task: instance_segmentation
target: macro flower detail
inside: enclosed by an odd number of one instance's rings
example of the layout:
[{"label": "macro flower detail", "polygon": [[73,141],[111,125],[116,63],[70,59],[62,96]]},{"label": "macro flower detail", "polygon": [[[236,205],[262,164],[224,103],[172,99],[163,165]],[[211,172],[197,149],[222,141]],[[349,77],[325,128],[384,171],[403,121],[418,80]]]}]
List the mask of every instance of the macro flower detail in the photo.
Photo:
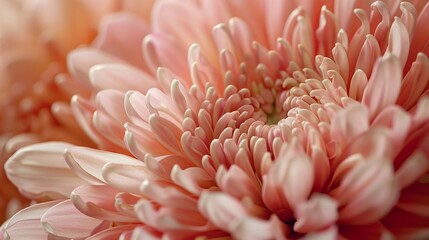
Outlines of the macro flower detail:
[{"label": "macro flower detail", "polygon": [[[20,148],[7,162],[6,171],[10,180],[29,196],[47,196],[55,202],[39,203],[21,211],[1,228],[7,238],[16,235],[21,221],[31,221],[38,232],[57,238],[122,239],[340,239],[377,238],[426,239],[429,222],[427,211],[429,160],[428,36],[424,31],[429,9],[429,3],[422,1],[304,1],[300,3],[276,0],[262,1],[188,1],[160,0],[153,4],[150,27],[143,21],[126,13],[110,18],[91,47],[79,48],[69,53],[67,65],[70,75],[64,75],[63,88],[83,88],[71,98],[71,108],[76,121],[98,149],[61,142],[47,142]],[[54,167],[58,173],[41,177]],[[74,223],[71,227],[62,221]],[[33,209],[41,210],[29,215]]]}]

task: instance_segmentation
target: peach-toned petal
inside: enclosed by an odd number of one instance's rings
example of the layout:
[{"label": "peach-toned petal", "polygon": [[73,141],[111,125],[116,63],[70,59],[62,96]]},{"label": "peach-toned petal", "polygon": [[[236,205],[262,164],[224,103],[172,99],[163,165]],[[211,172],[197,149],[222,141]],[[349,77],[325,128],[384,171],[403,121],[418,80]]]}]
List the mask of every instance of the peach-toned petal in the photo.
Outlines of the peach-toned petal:
[{"label": "peach-toned petal", "polygon": [[193,194],[198,195],[204,190],[214,186],[215,181],[206,173],[203,169],[194,167],[194,168],[181,169],[177,164],[171,169],[171,178],[173,182],[182,187]]},{"label": "peach-toned petal", "polygon": [[142,40],[149,32],[149,25],[136,16],[126,13],[119,13],[110,15],[103,19],[100,25],[100,31],[98,36],[94,41],[94,46],[110,54],[126,61],[138,67],[143,68],[145,67],[141,51],[136,51],[136,49],[141,49],[142,45]]},{"label": "peach-toned petal", "polygon": [[128,65],[117,63],[112,63],[108,64],[104,64],[96,65],[90,69],[89,75],[92,84],[96,90],[109,89],[113,89],[121,91],[126,92],[131,89],[136,90],[145,94],[150,88],[157,87],[158,85],[153,76],[150,75],[134,67]]},{"label": "peach-toned petal", "polygon": [[221,193],[203,193],[199,201],[199,208],[202,212],[210,221],[221,229],[225,231],[231,230],[234,225],[233,223],[247,216],[246,209],[241,205],[239,201],[225,194]]},{"label": "peach-toned petal", "polygon": [[59,203],[61,201],[50,201],[43,203],[39,203],[24,209],[19,212],[10,219],[2,226],[2,230],[5,235],[0,237],[1,238],[6,240],[9,239],[19,239],[28,240],[36,238],[39,239],[48,239],[48,234],[45,230],[40,220],[43,214],[47,211],[52,207]]},{"label": "peach-toned petal", "polygon": [[[395,178],[394,178],[392,166],[386,160],[380,159],[368,159],[367,162],[360,164],[349,173],[344,179],[339,188],[332,193],[333,197],[338,200],[339,206],[343,206],[339,212],[339,221],[350,224],[367,224],[382,217],[389,212],[396,203],[399,193],[399,188]],[[374,194],[377,194],[378,198],[373,198]]]},{"label": "peach-toned petal", "polygon": [[40,220],[44,227],[46,232],[56,237],[61,238],[84,238],[89,236],[99,231],[107,228],[108,226],[104,221],[94,218],[89,217],[85,215],[75,208],[70,199],[65,201],[61,202],[52,207],[44,213]]},{"label": "peach-toned petal", "polygon": [[40,197],[61,198],[67,198],[74,188],[87,182],[80,178],[72,171],[69,168],[63,157],[63,153],[65,149],[74,145],[60,142],[46,142],[32,145],[22,148],[9,159],[5,167],[10,180],[15,183],[24,194],[30,197],[36,198]]},{"label": "peach-toned petal", "polygon": [[103,166],[102,171],[102,175],[104,180],[111,186],[126,192],[137,194],[140,194],[140,186],[143,181],[148,177],[145,173],[148,169],[144,166],[134,165],[130,165],[119,163],[108,163]]},{"label": "peach-toned petal", "polygon": [[88,88],[92,87],[89,79],[88,74],[91,68],[97,64],[114,63],[119,63],[123,62],[121,60],[99,50],[91,48],[82,48],[75,50],[71,51],[67,58],[67,62],[69,70],[72,76],[78,80]]},{"label": "peach-toned petal", "polygon": [[65,153],[66,162],[79,176],[94,184],[101,184],[106,183],[102,175],[102,170],[103,166],[109,163],[117,163],[133,165],[140,166],[144,164],[138,160],[125,155],[104,151],[98,150],[82,147],[75,147],[71,148],[68,148]]},{"label": "peach-toned petal", "polygon": [[315,194],[311,196],[310,201],[298,205],[296,212],[296,217],[297,221],[294,226],[294,230],[301,233],[310,232],[321,230],[325,228],[330,226],[335,223],[338,217],[337,207],[337,203],[332,199],[328,196],[319,194]]},{"label": "peach-toned petal", "polygon": [[370,116],[373,118],[376,113],[380,111],[384,108],[396,102],[398,95],[399,97],[400,86],[402,75],[400,64],[397,57],[393,55],[389,54],[384,57],[376,62],[373,72],[364,91],[362,101],[369,108]]},{"label": "peach-toned petal", "polygon": [[124,222],[137,222],[137,218],[131,216],[127,216],[120,213],[118,211],[115,207],[115,196],[120,192],[108,186],[97,186],[83,185],[75,189],[72,193],[70,197],[74,205],[78,210],[87,215],[99,219],[111,221]]},{"label": "peach-toned petal", "polygon": [[427,155],[426,155],[421,151],[417,151],[410,156],[401,167],[397,170],[395,174],[397,178],[401,188],[403,188],[407,187],[423,175],[429,170],[429,159]]},{"label": "peach-toned petal", "polygon": [[367,131],[369,127],[369,120],[368,111],[366,107],[361,105],[357,105],[351,106],[337,113],[332,121],[331,132],[332,139],[344,148],[351,142],[352,142],[361,134]]},{"label": "peach-toned petal", "polygon": [[85,239],[88,240],[105,240],[118,239],[122,239],[122,234],[126,233],[133,230],[134,229],[140,225],[134,225],[130,224],[128,225],[123,225],[111,228],[101,231],[96,234],[93,235],[88,238]]},{"label": "peach-toned petal", "polygon": [[396,18],[393,23],[389,34],[389,42],[386,53],[391,53],[398,57],[399,62],[401,67],[403,67],[401,69],[405,66],[408,56],[410,45],[410,40],[409,31],[404,24],[401,19],[397,18]]}]

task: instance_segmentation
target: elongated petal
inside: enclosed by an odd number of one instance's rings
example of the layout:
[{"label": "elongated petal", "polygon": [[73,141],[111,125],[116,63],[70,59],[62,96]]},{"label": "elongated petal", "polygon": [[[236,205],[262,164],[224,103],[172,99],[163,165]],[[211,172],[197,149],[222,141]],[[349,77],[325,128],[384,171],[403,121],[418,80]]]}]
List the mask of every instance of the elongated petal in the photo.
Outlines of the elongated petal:
[{"label": "elongated petal", "polygon": [[94,184],[101,184],[106,183],[102,175],[102,167],[108,163],[119,163],[133,165],[143,165],[142,161],[124,155],[110,152],[98,150],[82,147],[76,147],[67,149],[65,156],[67,164],[81,177]]},{"label": "elongated petal", "polygon": [[89,217],[81,212],[75,208],[71,200],[67,200],[57,204],[44,213],[40,221],[41,221],[46,231],[47,232],[57,237],[70,238],[83,238],[87,237],[96,232],[104,229],[109,226],[104,222],[102,220]]},{"label": "elongated petal", "polygon": [[111,186],[126,192],[128,192],[136,194],[140,194],[140,186],[144,180],[148,178],[149,174],[147,169],[145,166],[135,165],[131,165],[119,163],[109,163],[104,165],[102,169],[102,175],[104,180]]},{"label": "elongated petal", "polygon": [[333,199],[329,197],[324,195],[314,194],[308,202],[298,205],[297,209],[296,214],[297,221],[294,226],[294,230],[301,233],[310,232],[321,230],[335,223],[338,217],[337,207],[337,203]]},{"label": "elongated petal", "polygon": [[380,111],[384,108],[396,102],[399,95],[400,88],[402,77],[402,69],[399,62],[397,57],[393,55],[389,54],[376,62],[373,72],[364,91],[363,96],[362,102],[369,107],[370,117],[374,117],[376,113]]},{"label": "elongated petal", "polygon": [[68,60],[67,62],[69,70],[74,77],[87,87],[91,89],[91,83],[88,76],[90,69],[94,66],[98,64],[123,62],[123,61],[99,50],[91,48],[81,48],[71,52],[68,56]]},{"label": "elongated petal", "polygon": [[91,68],[89,74],[92,85],[96,90],[109,89],[114,89],[119,90],[125,92],[129,90],[136,90],[141,92],[146,93],[150,88],[158,86],[158,85],[153,76],[151,76],[137,68],[125,64],[115,63],[111,63],[109,64],[100,64],[95,66]]},{"label": "elongated petal", "polygon": [[84,185],[77,188],[73,191],[71,195],[71,199],[75,207],[80,211],[85,214],[94,218],[111,221],[126,222],[137,222],[137,218],[131,216],[127,216],[120,213],[118,211],[115,207],[115,197],[119,192],[119,191],[109,186],[96,186]]},{"label": "elongated petal", "polygon": [[135,49],[140,49],[144,36],[149,33],[149,25],[136,16],[126,13],[119,13],[106,16],[103,20],[100,27],[100,32],[97,38],[94,42],[94,45],[106,52],[125,60],[133,65],[144,68],[145,66],[142,55],[140,51],[135,51]]},{"label": "elongated petal", "polygon": [[5,240],[10,239],[10,240],[17,239],[29,240],[34,238],[39,239],[48,239],[48,234],[45,230],[40,220],[43,214],[47,211],[52,207],[59,203],[61,201],[52,201],[43,203],[36,204],[22,210],[16,214],[3,225],[2,228],[5,234],[4,238]]},{"label": "elongated petal", "polygon": [[87,240],[102,240],[121,239],[121,235],[131,231],[140,225],[127,224],[129,225],[123,225],[111,228],[101,231],[96,234],[91,236],[88,238],[85,239]]},{"label": "elongated petal", "polygon": [[75,174],[68,166],[63,156],[65,149],[74,145],[61,142],[47,142],[24,147],[19,150],[9,159],[5,167],[7,173],[10,180],[19,187],[22,192],[29,197],[36,198],[44,196],[54,198],[67,198],[74,188],[86,182]]}]

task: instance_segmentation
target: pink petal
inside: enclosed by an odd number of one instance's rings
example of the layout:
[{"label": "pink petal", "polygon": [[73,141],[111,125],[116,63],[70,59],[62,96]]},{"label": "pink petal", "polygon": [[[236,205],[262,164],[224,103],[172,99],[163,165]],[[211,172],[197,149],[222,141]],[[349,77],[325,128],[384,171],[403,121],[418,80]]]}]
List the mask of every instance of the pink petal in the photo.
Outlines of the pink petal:
[{"label": "pink petal", "polygon": [[128,122],[125,126],[126,130],[125,137],[125,144],[131,153],[139,159],[144,159],[146,154],[150,154],[154,156],[158,156],[169,155],[172,153],[164,147],[156,138],[151,130],[142,128]]},{"label": "pink petal", "polygon": [[93,140],[97,145],[102,146],[104,138],[99,134],[93,125],[92,120],[93,114],[96,109],[93,103],[75,94],[71,99],[71,108],[75,118],[81,128],[91,140]]},{"label": "pink petal", "polygon": [[104,180],[111,186],[126,192],[137,194],[140,194],[140,186],[144,180],[148,178],[148,171],[145,166],[135,165],[129,165],[120,163],[109,163],[104,165],[102,169],[102,175]]},{"label": "pink petal", "polygon": [[[274,215],[272,216],[269,221],[256,218],[248,216],[237,221],[233,224],[231,223],[232,228],[230,232],[234,237],[236,239],[252,239],[256,240],[275,239],[286,239],[285,235],[284,224]],[[277,229],[279,225],[283,225],[280,229]]]},{"label": "pink petal", "polygon": [[[202,44],[202,50],[210,56],[214,55],[214,48],[210,32],[212,26],[207,26],[203,12],[198,8],[196,4],[173,1],[164,1],[156,4],[154,6],[152,14],[152,25],[155,32],[167,33],[168,34],[174,36],[175,42],[177,42],[180,47],[188,48],[191,43],[198,43]],[[170,21],[176,22],[173,26]],[[163,16],[169,16],[168,19]]]},{"label": "pink petal", "polygon": [[394,155],[394,152],[399,151],[403,145],[406,139],[409,134],[411,125],[411,119],[410,115],[401,108],[396,106],[389,106],[381,111],[377,117],[374,120],[371,127],[385,127],[389,129],[389,141],[395,151],[391,153]]},{"label": "pink petal", "polygon": [[428,157],[424,153],[420,151],[416,151],[409,157],[395,173],[396,177],[397,178],[401,188],[402,189],[407,187],[413,183],[426,173],[429,169],[429,161]]},{"label": "pink petal", "polygon": [[[49,239],[48,234],[44,229],[42,224],[39,219],[34,219],[36,220],[24,220],[14,224],[13,226],[6,230],[5,230],[4,234],[4,238],[5,240],[14,239],[26,240],[39,239]],[[1,234],[4,232],[0,232]]]},{"label": "pink petal", "polygon": [[[311,161],[307,155],[299,148],[296,142],[287,147],[283,147],[273,166],[268,174],[273,176],[276,180],[275,184],[281,187],[284,200],[286,200],[294,210],[297,205],[306,200],[310,193],[313,186],[314,174],[314,169]],[[275,187],[275,185],[271,186],[264,184],[263,188],[266,187]],[[301,177],[305,175],[305,179]]]},{"label": "pink petal", "polygon": [[2,226],[2,229],[8,238],[7,237],[4,239],[24,239],[22,240],[38,238],[39,239],[47,239],[48,233],[44,229],[40,219],[44,213],[61,201],[48,201],[50,202],[41,203],[33,205],[22,210],[17,213]]},{"label": "pink petal", "polygon": [[81,177],[85,179],[91,183],[99,185],[105,183],[105,181],[102,175],[102,170],[103,166],[109,163],[127,164],[132,165],[138,166],[142,166],[144,164],[142,162],[136,159],[120,154],[109,152],[93,149],[81,147],[68,148],[65,154],[67,164]]},{"label": "pink petal", "polygon": [[5,168],[9,178],[26,196],[34,198],[45,197],[49,197],[55,199],[68,197],[72,190],[79,185],[87,183],[75,174],[68,166],[64,159],[63,154],[66,148],[74,146],[70,144],[59,142],[47,142],[32,145],[22,148],[11,157],[7,162]]},{"label": "pink petal", "polygon": [[215,193],[217,192],[210,193],[205,192],[201,196],[198,204],[199,208],[203,215],[207,217],[211,222],[221,229],[225,231],[231,231],[234,225],[233,223],[243,218],[247,217],[246,210],[242,204],[237,200],[224,193]]},{"label": "pink petal", "polygon": [[145,67],[144,61],[142,56],[141,51],[136,51],[136,49],[141,49],[144,36],[149,33],[149,25],[136,16],[125,13],[119,13],[106,16],[101,23],[99,33],[97,38],[94,42],[94,46],[121,59],[123,59],[132,64],[139,67]]},{"label": "pink petal", "polygon": [[395,18],[395,19],[391,27],[389,35],[389,41],[386,53],[387,54],[388,52],[398,57],[401,68],[402,69],[405,65],[407,61],[410,47],[410,36],[406,26],[404,24],[400,18]]},{"label": "pink petal", "polygon": [[287,18],[288,14],[290,13],[297,7],[295,2],[291,3],[288,3],[284,1],[275,1],[269,0],[264,2],[266,14],[267,18],[266,23],[267,34],[269,39],[269,43],[271,47],[275,46],[277,38],[282,35],[283,28]]},{"label": "pink petal", "polygon": [[375,63],[381,55],[381,50],[379,44],[375,38],[375,37],[371,35],[367,35],[364,43],[358,57],[355,70],[361,69],[366,75],[370,75],[373,69],[373,67]]},{"label": "pink petal", "polygon": [[181,76],[185,79],[190,79],[189,74],[188,67],[186,59],[187,48],[179,45],[180,44],[171,39],[168,35],[159,33],[153,33],[145,37],[143,44],[143,51],[144,57],[146,61],[149,66],[149,68],[156,69],[159,67],[163,67],[167,68],[174,73]]},{"label": "pink petal", "polygon": [[337,204],[333,199],[328,196],[320,194],[313,194],[309,201],[298,205],[297,209],[295,212],[295,214],[297,221],[294,225],[294,230],[301,233],[313,232],[316,231],[321,230],[330,226],[336,222],[338,217]]},{"label": "pink petal", "polygon": [[96,103],[99,111],[105,112],[108,116],[117,121],[117,123],[122,125],[126,123],[128,119],[124,109],[124,100],[125,94],[122,92],[115,89],[106,89],[108,90],[103,90],[97,93],[96,99]]},{"label": "pink petal", "polygon": [[336,114],[332,121],[331,126],[331,138],[339,144],[343,148],[344,148],[360,135],[368,130],[369,126],[369,118],[367,109],[365,106],[358,104],[348,107]]},{"label": "pink petal", "polygon": [[193,167],[182,170],[178,165],[175,165],[171,171],[171,178],[173,182],[187,190],[192,193],[198,196],[205,190],[215,186],[215,181],[202,169],[197,167]]},{"label": "pink petal", "polygon": [[353,224],[368,224],[381,218],[389,212],[396,203],[399,196],[399,188],[393,173],[393,167],[390,162],[385,159],[368,159],[367,161],[353,169],[344,179],[338,188],[332,193],[333,197],[337,199],[340,206],[342,206],[340,211],[339,220],[344,223]]},{"label": "pink petal", "polygon": [[158,85],[155,78],[140,70],[129,65],[117,63],[111,63],[109,64],[103,64],[97,65],[89,70],[90,80],[92,84],[96,90],[111,89],[116,89],[120,91],[125,92],[129,90],[136,90],[145,93],[151,88],[159,86]]},{"label": "pink petal", "polygon": [[364,91],[363,96],[362,102],[368,106],[371,118],[376,117],[374,116],[384,108],[390,105],[395,103],[399,94],[402,77],[402,69],[399,62],[397,57],[393,55],[389,54],[384,57],[376,62],[373,72]]},{"label": "pink petal", "polygon": [[110,221],[125,222],[138,222],[137,218],[131,216],[127,216],[120,213],[118,211],[115,207],[115,197],[120,191],[116,190],[109,186],[105,186],[101,185],[97,186],[84,185],[75,189],[71,194],[71,199],[74,205],[78,210],[87,215],[98,219]]},{"label": "pink petal", "polygon": [[69,53],[67,61],[68,68],[72,76],[79,81],[89,88],[91,88],[91,83],[89,79],[89,72],[92,67],[98,64],[113,63],[118,63],[122,62],[122,61],[108,54],[96,49],[88,48],[79,48],[81,49],[74,50]]},{"label": "pink petal", "polygon": [[57,204],[44,213],[40,221],[41,221],[46,231],[51,234],[57,237],[70,238],[85,238],[90,236],[95,233],[108,227],[105,221],[89,217],[76,209],[71,200],[67,200]]},{"label": "pink petal", "polygon": [[181,151],[181,140],[182,130],[177,127],[172,123],[164,118],[157,116],[159,115],[152,114],[149,118],[149,125],[157,140],[172,153],[180,155]]},{"label": "pink petal", "polygon": [[425,90],[429,79],[429,60],[427,56],[419,52],[416,59],[412,64],[410,69],[404,78],[402,82],[401,88],[401,92],[398,98],[397,103],[402,106],[406,109],[408,109],[414,106]]},{"label": "pink petal", "polygon": [[366,75],[363,71],[358,69],[353,75],[351,81],[349,91],[349,97],[356,100],[361,101],[363,96],[363,93],[365,89],[368,82],[368,79]]},{"label": "pink petal", "polygon": [[131,231],[140,225],[126,224],[128,225],[122,225],[115,227],[109,228],[105,230],[101,231],[96,234],[91,236],[88,238],[85,239],[87,240],[107,240],[118,239],[122,239],[121,235]]},{"label": "pink petal", "polygon": [[216,181],[221,190],[226,193],[238,199],[242,199],[248,196],[254,203],[258,204],[262,204],[261,193],[260,186],[256,186],[252,181],[248,175],[240,168],[233,164],[227,171],[222,165],[218,170],[216,174]]}]

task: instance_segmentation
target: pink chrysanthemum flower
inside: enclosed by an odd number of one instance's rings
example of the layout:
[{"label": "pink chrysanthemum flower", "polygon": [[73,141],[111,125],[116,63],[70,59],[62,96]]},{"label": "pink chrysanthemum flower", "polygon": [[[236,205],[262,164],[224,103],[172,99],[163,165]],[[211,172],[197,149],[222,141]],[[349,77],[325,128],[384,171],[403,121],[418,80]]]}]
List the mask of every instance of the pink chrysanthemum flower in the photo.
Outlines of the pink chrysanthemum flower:
[{"label": "pink chrysanthemum flower", "polygon": [[8,221],[1,229],[8,238],[26,237],[37,233],[39,237],[106,239],[225,239],[352,239],[373,238],[426,239],[429,235],[428,193],[429,147],[429,82],[428,35],[425,27],[429,14],[429,3],[425,1],[303,1],[299,4],[291,1],[184,1],[164,0],[156,3],[152,13],[152,33],[143,40],[144,64],[138,61],[137,36],[128,46],[121,36],[134,36],[132,29],[141,25],[131,18],[119,28],[107,28],[102,43],[116,42],[108,48],[78,49],[68,56],[68,67],[73,79],[81,80],[91,93],[73,97],[72,108],[82,128],[104,151],[57,142],[43,143],[22,148],[8,162],[6,168],[9,178],[24,192],[35,197],[43,196],[59,200],[36,205],[23,210]]}]

